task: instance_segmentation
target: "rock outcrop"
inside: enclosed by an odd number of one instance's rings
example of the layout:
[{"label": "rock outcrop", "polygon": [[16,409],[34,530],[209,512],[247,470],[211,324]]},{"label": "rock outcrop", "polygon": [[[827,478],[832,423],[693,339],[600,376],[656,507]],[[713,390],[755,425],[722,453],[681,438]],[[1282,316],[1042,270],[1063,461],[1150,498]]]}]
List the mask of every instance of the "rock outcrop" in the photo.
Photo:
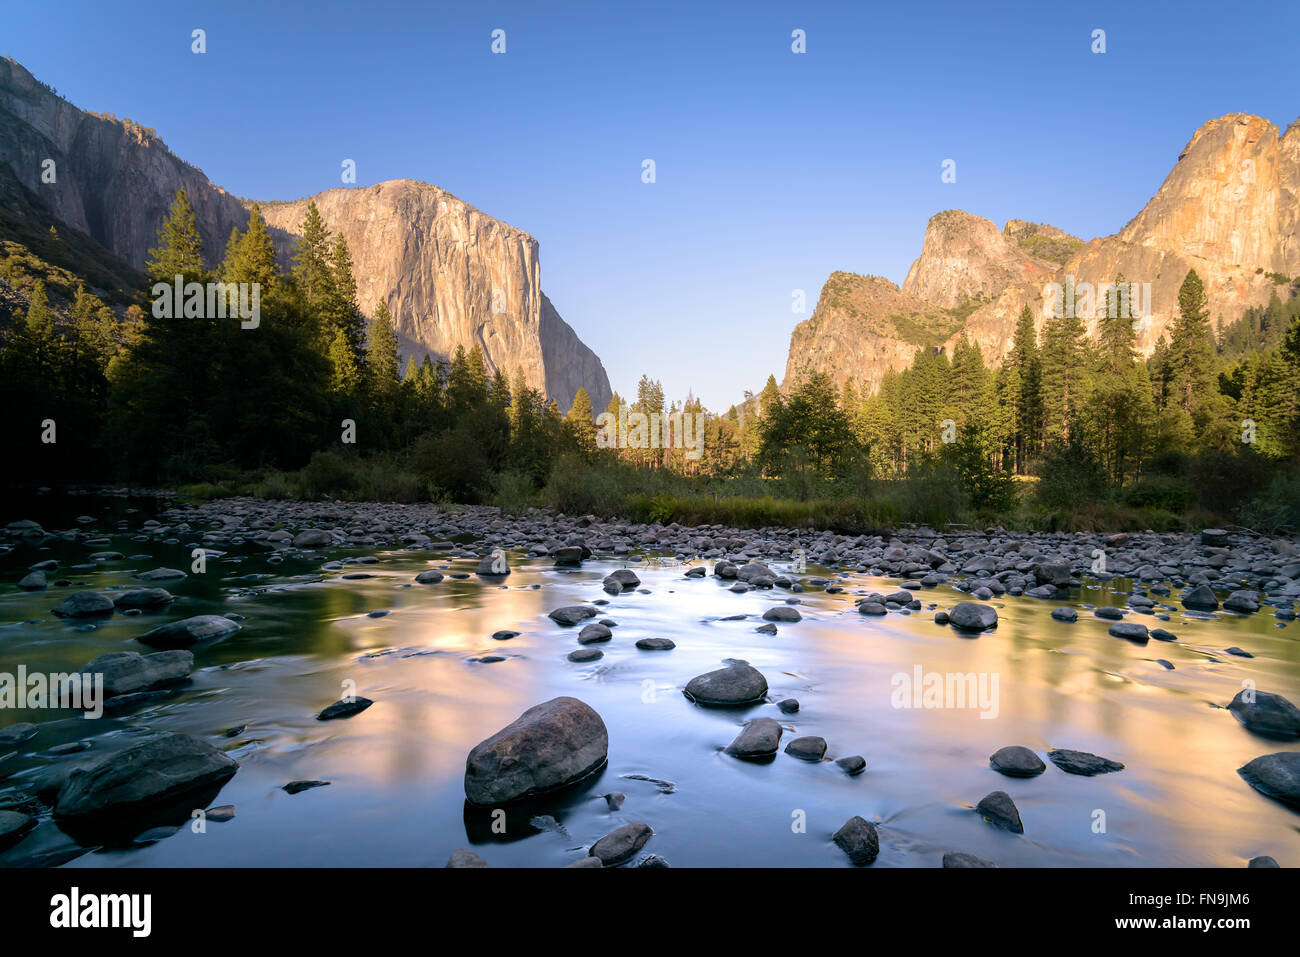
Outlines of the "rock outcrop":
[{"label": "rock outcrop", "polygon": [[[395,318],[402,354],[450,359],[458,346],[481,346],[490,371],[502,370],[511,377],[521,368],[528,383],[567,410],[579,386],[586,388],[596,411],[603,409],[613,394],[599,358],[583,344],[542,293],[537,239],[468,205],[439,187],[411,180],[396,180],[368,187],[331,190],[314,198],[330,230],[344,233],[352,253],[360,307],[369,316],[384,298]],[[154,131],[129,120],[84,111],[63,99],[13,59],[0,58],[0,186],[8,178],[41,200],[57,219],[83,232],[134,267],[142,267],[179,188],[184,188],[194,209],[209,266],[220,262],[232,229],[247,226],[247,204],[209,181],[202,171],[174,155]],[[285,265],[309,200],[263,203],[263,211]],[[47,160],[53,160],[54,182],[46,181]]]},{"label": "rock outcrop", "polygon": [[[1266,305],[1273,293],[1289,296],[1287,279],[1300,276],[1300,120],[1281,134],[1271,122],[1249,114],[1231,114],[1205,123],[1192,137],[1153,199],[1117,234],[1084,242],[1054,227],[1011,219],[1000,233],[991,221],[954,209],[931,218],[920,257],[914,262],[900,291],[885,280],[834,272],[811,319],[795,327],[782,388],[789,389],[808,371],[826,371],[841,385],[851,377],[874,393],[886,371],[908,367],[918,347],[931,344],[951,351],[962,336],[979,345],[988,364],[996,365],[1011,346],[1017,318],[1026,304],[1033,310],[1040,335],[1047,314],[1045,285],[1088,282],[1096,288],[1122,275],[1128,283],[1150,283],[1149,311],[1137,321],[1137,349],[1148,356],[1176,319],[1178,289],[1190,268],[1202,278],[1215,330],[1238,319],[1247,308]],[[1082,317],[1089,336],[1097,335],[1100,313]]]},{"label": "rock outcrop", "polygon": [[567,411],[579,386],[586,386],[594,408],[603,409],[612,395],[603,366],[559,315],[541,291],[539,247],[534,237],[491,217],[436,186],[411,180],[394,180],[362,188],[338,188],[295,202],[263,204],[262,210],[285,266],[290,262],[294,238],[313,200],[329,230],[343,233],[352,254],[361,310],[371,316],[382,299],[394,318],[402,355],[450,359],[458,346],[482,348],[490,373],[500,370],[512,378],[521,368],[529,386],[545,393]]}]

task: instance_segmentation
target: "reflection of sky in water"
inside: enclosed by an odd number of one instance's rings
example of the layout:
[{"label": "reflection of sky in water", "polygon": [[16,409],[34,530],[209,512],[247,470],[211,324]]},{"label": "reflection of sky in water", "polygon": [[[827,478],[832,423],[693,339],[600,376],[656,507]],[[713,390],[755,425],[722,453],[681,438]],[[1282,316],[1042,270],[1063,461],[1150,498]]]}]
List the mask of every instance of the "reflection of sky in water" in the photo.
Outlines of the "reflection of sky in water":
[{"label": "reflection of sky in water", "polygon": [[[1140,646],[1106,635],[1107,624],[1083,610],[1073,626],[1049,619],[1054,602],[1006,598],[997,632],[969,640],[930,622],[930,612],[863,619],[851,604],[857,589],[894,591],[897,582],[850,577],[845,594],[803,593],[804,622],[782,625],[773,637],[755,633],[762,611],[786,597],[780,590],[732,594],[713,579],[685,580],[675,563],[636,566],[649,594],[604,595],[599,583],[614,563],[591,562],[576,572],[518,563],[505,588],[476,578],[405,587],[426,566],[472,571],[473,561],[387,551],[366,580],[293,581],[319,570],[316,559],[268,565],[262,552],[228,556],[169,590],[180,597],[169,612],[112,618],[86,633],[47,614],[64,589],[31,595],[7,589],[0,604],[0,669],[69,670],[106,651],[136,648],[131,638],[160,621],[223,610],[247,616],[240,634],[199,652],[194,682],[184,693],[126,718],[87,723],[61,712],[2,714],[0,720],[46,722],[40,734],[0,769],[0,790],[24,782],[58,743],[138,725],[199,735],[234,754],[243,766],[213,803],[238,805],[237,818],[138,849],[85,855],[75,865],[441,865],[456,847],[471,846],[493,865],[554,866],[574,859],[593,841],[623,823],[644,820],[657,832],[645,849],[678,865],[847,865],[828,837],[852,814],[881,824],[881,865],[935,866],[945,850],[965,850],[1005,865],[1238,866],[1259,853],[1300,866],[1300,816],[1252,791],[1235,769],[1260,754],[1299,746],[1255,737],[1222,708],[1247,678],[1300,702],[1300,659],[1293,625],[1278,629],[1269,608],[1251,618],[1135,620],[1177,632],[1181,641]],[[516,814],[553,814],[565,831],[538,831],[515,819],[507,839],[494,836],[464,809],[462,778],[468,749],[537,703],[563,693],[583,699],[602,715],[610,732],[610,764],[595,781]],[[998,716],[982,720],[978,709],[916,710],[891,707],[891,676],[919,665],[926,671],[997,674]],[[795,695],[803,710],[789,717],[770,704],[739,712],[698,709],[679,693],[686,681],[728,658],[744,658],[766,674],[774,700]],[[868,771],[851,779],[830,762],[808,765],[782,753],[768,764],[748,764],[721,754],[746,717],[773,715],[788,728],[782,746],[798,733],[826,737],[830,758],[861,753]],[[32,562],[53,555],[66,563],[59,573],[99,588],[131,583],[130,573],[159,564],[188,568],[185,549],[115,537],[110,548],[154,556],[74,572],[65,567],[93,549],[20,550],[2,559],[6,582]],[[1122,761],[1127,770],[1093,778],[1066,775],[1052,765],[1037,779],[1009,779],[987,768],[988,755],[1009,744],[1081,749]],[[620,622],[598,662],[569,664],[578,628],[562,629],[545,616],[555,606],[609,598],[600,615]],[[967,808],[995,788],[1013,795],[1025,824],[1023,837],[996,831]],[[353,719],[318,723],[313,715],[343,693],[346,679],[376,704]],[[68,844],[56,826],[48,823],[4,857]],[[333,784],[291,796],[278,789],[290,780],[319,778]],[[646,636],[671,637],[677,649],[643,653],[633,643]],[[1123,594],[1084,589],[1077,602],[1123,605]],[[943,586],[918,595],[946,606],[964,597]],[[615,789],[628,795],[621,811],[611,811],[600,796]],[[676,782],[671,795],[626,773]],[[1222,655],[1233,644],[1253,652],[1253,660]],[[509,657],[489,665],[469,660],[488,652]],[[499,628],[523,632],[511,641],[490,639]],[[1105,813],[1106,834],[1093,833],[1098,810]],[[791,828],[800,811],[807,817],[807,834]],[[254,572],[275,576],[259,583],[239,579]],[[248,730],[228,740],[222,732],[240,724]]]}]

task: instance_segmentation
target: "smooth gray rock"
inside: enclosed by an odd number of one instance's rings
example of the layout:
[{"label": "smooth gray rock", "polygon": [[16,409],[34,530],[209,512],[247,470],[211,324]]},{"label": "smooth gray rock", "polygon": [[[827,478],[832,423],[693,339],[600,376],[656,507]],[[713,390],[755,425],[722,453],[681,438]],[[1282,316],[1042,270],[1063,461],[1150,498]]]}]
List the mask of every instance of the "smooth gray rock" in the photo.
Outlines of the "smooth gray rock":
[{"label": "smooth gray rock", "polygon": [[295,548],[318,548],[327,546],[332,543],[332,533],[322,529],[307,529],[300,532],[292,538],[292,543]]},{"label": "smooth gray rock", "polygon": [[637,822],[620,827],[598,840],[590,849],[589,855],[600,860],[604,867],[613,867],[630,860],[649,840],[653,835],[652,829],[644,823]]},{"label": "smooth gray rock", "polygon": [[852,863],[859,866],[871,864],[879,854],[879,840],[875,825],[858,816],[853,816],[833,834],[833,841],[849,858]]},{"label": "smooth gray rock", "polygon": [[819,762],[824,758],[827,748],[827,743],[824,738],[817,736],[801,736],[788,743],[784,752],[802,760],[813,762]]},{"label": "smooth gray rock", "polygon": [[1024,828],[1017,808],[1008,793],[1001,791],[993,791],[980,800],[976,808],[978,812],[999,828],[1015,833],[1024,833]]},{"label": "smooth gray rock", "polygon": [[787,605],[779,605],[768,609],[762,616],[764,620],[772,622],[781,622],[792,623],[801,621],[802,617],[798,610],[791,606]]},{"label": "smooth gray rock", "polygon": [[180,570],[160,567],[135,575],[136,578],[143,581],[156,581],[179,580],[187,578],[187,573]]},{"label": "smooth gray rock", "polygon": [[349,699],[341,699],[328,706],[317,715],[317,720],[323,721],[349,718],[367,709],[373,704],[373,700],[360,696],[355,696]]},{"label": "smooth gray rock", "polygon": [[181,682],[188,678],[194,666],[194,654],[185,650],[168,650],[145,655],[130,651],[106,653],[83,665],[81,673],[103,674],[103,694],[108,697],[154,690]]},{"label": "smooth gray rock", "polygon": [[988,605],[971,602],[959,602],[949,611],[949,619],[952,626],[966,631],[980,632],[996,627],[998,620],[997,610]]},{"label": "smooth gray rock", "polygon": [[603,586],[611,587],[619,591],[635,588],[641,584],[639,577],[630,569],[622,568],[613,571],[603,579]]},{"label": "smooth gray rock", "polygon": [[835,764],[851,776],[861,773],[866,767],[866,759],[859,755],[852,755],[843,757],[836,759]]},{"label": "smooth gray rock", "polygon": [[670,639],[657,637],[643,638],[636,641],[635,645],[638,649],[650,651],[662,651],[671,650],[676,647],[675,643]]},{"label": "smooth gray rock", "polygon": [[123,591],[113,596],[114,605],[120,610],[136,608],[141,609],[149,609],[162,607],[172,602],[174,598],[166,589],[155,587],[153,588],[136,588]]},{"label": "smooth gray rock", "polygon": [[435,584],[443,581],[444,577],[443,573],[436,569],[430,569],[421,572],[415,576],[415,582],[422,584]]},{"label": "smooth gray rock", "polygon": [[1110,635],[1144,645],[1148,643],[1149,635],[1147,626],[1134,622],[1118,622],[1109,626],[1108,631]]},{"label": "smooth gray rock", "polygon": [[47,588],[48,584],[45,572],[38,570],[30,572],[21,579],[18,583],[18,588],[25,591],[39,591]]},{"label": "smooth gray rock", "polygon": [[582,644],[588,644],[609,641],[612,636],[612,632],[609,627],[599,623],[592,623],[583,627],[578,636],[578,642]]},{"label": "smooth gray rock", "polygon": [[1032,777],[1042,773],[1046,766],[1039,756],[1029,748],[1021,746],[1005,746],[990,756],[990,764],[996,770],[1005,775],[1013,777]]},{"label": "smooth gray rock", "polygon": [[566,655],[567,660],[574,663],[582,663],[597,660],[603,657],[603,651],[597,648],[585,647],[573,651]]},{"label": "smooth gray rock", "polygon": [[148,646],[165,649],[190,647],[199,642],[217,640],[238,632],[242,627],[236,622],[219,615],[201,615],[184,619],[159,626],[138,637],[138,641]]},{"label": "smooth gray rock", "polygon": [[566,626],[571,626],[596,615],[596,609],[585,605],[572,605],[558,608],[550,612],[548,616],[559,625]]},{"label": "smooth gray rock", "polygon": [[128,811],[177,796],[190,790],[223,782],[236,773],[239,763],[206,742],[185,734],[166,732],[151,736],[124,749],[115,751],[88,767],[73,769],[59,792],[53,808],[56,819],[74,819]]},{"label": "smooth gray rock", "polygon": [[1283,738],[1300,737],[1300,709],[1283,696],[1271,693],[1244,689],[1239,691],[1227,707],[1242,724],[1250,730],[1262,734]]},{"label": "smooth gray rock", "polygon": [[70,618],[76,618],[102,616],[111,614],[115,608],[111,599],[104,595],[93,591],[83,590],[76,592],[69,596],[53,609],[53,614],[59,617]]},{"label": "smooth gray rock", "polygon": [[506,556],[503,551],[498,554],[485,556],[481,559],[476,568],[476,574],[481,577],[494,578],[502,578],[508,576],[511,572]]},{"label": "smooth gray rock", "polygon": [[554,790],[582,779],[606,763],[609,735],[600,716],[584,702],[572,697],[558,697],[527,709],[518,719],[472,748],[466,760],[465,789],[468,800],[474,805],[491,806]]},{"label": "smooth gray rock", "polygon": [[1068,623],[1073,623],[1078,621],[1078,615],[1076,610],[1068,607],[1058,607],[1051,612],[1051,617],[1056,620]]},{"label": "smooth gray rock", "polygon": [[760,717],[748,723],[738,736],[725,749],[726,753],[743,758],[767,757],[776,754],[784,729],[778,722],[770,718]]},{"label": "smooth gray rock", "polygon": [[705,705],[739,705],[761,701],[767,693],[768,685],[764,676],[750,665],[736,664],[692,678],[684,690],[686,696],[697,703]]},{"label": "smooth gray rock", "polygon": [[1278,752],[1257,757],[1237,770],[1240,776],[1256,790],[1300,812],[1300,752]]},{"label": "smooth gray rock", "polygon": [[1246,866],[1249,868],[1267,868],[1265,869],[1280,868],[1278,863],[1272,856],[1262,855],[1251,859]]},{"label": "smooth gray rock", "polygon": [[1186,592],[1181,599],[1185,608],[1196,610],[1213,610],[1219,608],[1219,602],[1217,597],[1208,585],[1200,584]]}]

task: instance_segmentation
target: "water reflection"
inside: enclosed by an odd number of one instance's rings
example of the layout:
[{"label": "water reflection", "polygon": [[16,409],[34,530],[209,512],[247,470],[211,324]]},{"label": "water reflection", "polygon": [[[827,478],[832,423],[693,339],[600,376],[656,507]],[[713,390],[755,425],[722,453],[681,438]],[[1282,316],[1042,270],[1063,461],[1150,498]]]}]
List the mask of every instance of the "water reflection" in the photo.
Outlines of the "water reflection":
[{"label": "water reflection", "polygon": [[[1010,866],[1239,866],[1258,853],[1300,865],[1300,816],[1250,790],[1235,768],[1260,754],[1295,747],[1248,733],[1223,707],[1247,680],[1300,701],[1300,656],[1293,626],[1278,628],[1268,609],[1250,618],[1130,615],[1176,632],[1180,640],[1139,646],[1109,635],[1085,605],[1123,605],[1128,581],[1092,585],[1069,603],[1081,610],[1074,625],[1048,617],[1056,602],[999,598],[997,632],[966,640],[932,622],[930,611],[865,619],[851,600],[864,591],[894,591],[898,583],[854,575],[836,579],[845,593],[800,595],[804,621],[780,625],[774,637],[756,633],[763,611],[787,597],[779,590],[737,594],[710,578],[689,581],[674,561],[637,565],[643,588],[608,597],[600,581],[616,563],[562,570],[511,555],[514,571],[503,585],[474,577],[413,585],[413,576],[427,568],[472,572],[475,562],[424,551],[353,551],[379,562],[321,571],[323,558],[273,563],[251,546],[209,561],[208,573],[165,585],[178,597],[171,607],[133,617],[114,616],[87,628],[48,613],[68,588],[27,594],[7,585],[0,600],[0,671],[75,669],[113,649],[139,649],[133,639],[151,626],[185,616],[220,612],[244,615],[242,631],[197,650],[193,682],[173,696],[120,716],[87,722],[71,712],[0,711],[0,722],[37,721],[41,732],[0,763],[0,794],[29,788],[67,762],[84,759],[139,726],[199,735],[232,754],[242,770],[210,800],[237,805],[235,818],[140,846],[103,846],[89,852],[49,819],[0,861],[124,866],[258,865],[442,865],[454,848],[472,846],[494,866],[558,866],[622,823],[646,821],[656,833],[645,849],[677,865],[848,866],[829,837],[850,815],[880,823],[881,854],[875,866],[936,866],[945,851],[962,850]],[[609,765],[579,787],[508,811],[504,835],[464,802],[464,762],[469,749],[538,702],[566,693],[586,701],[606,720],[610,741]],[[63,564],[51,579],[64,575],[86,588],[134,585],[136,571],[162,566],[189,568],[188,546],[136,542],[97,511],[110,546],[26,546],[0,558],[0,575],[14,583],[30,563],[54,557]],[[960,673],[997,677],[997,709],[894,707],[895,675]],[[731,711],[695,707],[679,691],[692,676],[743,658],[767,675],[772,703]],[[1004,745],[1026,745],[1041,755],[1055,746],[1095,752],[1126,764],[1125,771],[1089,778],[1064,774],[1052,765],[1036,779],[1005,778],[988,768],[988,756]],[[829,742],[828,761],[810,764],[781,753],[767,764],[737,760],[722,753],[746,720],[773,716],[794,736],[819,734]],[[619,622],[597,662],[570,664],[578,628],[560,628],[546,617],[553,607],[601,600],[599,617]],[[989,826],[971,809],[990,790],[1006,790],[1018,804],[1026,833],[1012,836]],[[351,688],[376,704],[353,719],[319,722],[314,715]],[[90,550],[114,548],[124,559],[70,571]],[[863,773],[848,776],[831,759],[860,753],[868,761]],[[918,596],[943,608],[964,597],[947,586]],[[635,649],[639,637],[670,637],[678,647],[668,652]],[[331,784],[292,795],[280,789],[291,780],[321,779]],[[58,744],[90,740],[93,750],[82,754],[50,754]],[[800,711],[783,715],[773,702],[795,697]],[[612,790],[628,795],[619,811],[603,799]],[[1224,654],[1236,644],[1256,655],[1250,660]],[[490,637],[503,628],[521,633],[507,642]],[[366,571],[374,577],[344,580],[343,573]]]}]

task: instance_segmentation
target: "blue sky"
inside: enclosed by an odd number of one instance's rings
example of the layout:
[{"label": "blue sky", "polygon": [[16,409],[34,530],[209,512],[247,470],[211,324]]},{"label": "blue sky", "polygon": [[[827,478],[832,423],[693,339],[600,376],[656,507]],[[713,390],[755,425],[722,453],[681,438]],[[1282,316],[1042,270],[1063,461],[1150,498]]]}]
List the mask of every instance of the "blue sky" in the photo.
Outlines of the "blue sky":
[{"label": "blue sky", "polygon": [[[4,3],[0,47],[80,107],[128,116],[156,130],[172,150],[238,196],[288,200],[339,186],[342,159],[356,159],[359,186],[405,176],[434,183],[540,241],[543,288],[626,395],[643,371],[662,380],[671,398],[691,390],[719,409],[784,369],[790,331],[812,311],[827,274],[839,269],[903,280],[933,212],[958,207],[1003,224],[1010,217],[1050,223],[1086,238],[1116,232],[1151,198],[1199,124],[1228,112],[1256,112],[1284,128],[1300,115],[1300,83],[1295,76],[1300,3],[1273,3],[864,3],[520,3],[334,2]],[[206,30],[207,54],[190,53],[194,28]],[[807,53],[791,53],[791,31],[806,30]],[[506,54],[491,53],[491,31],[506,30]],[[1092,30],[1106,30],[1106,53],[1090,52]],[[956,160],[957,182],[940,182],[943,160]],[[807,313],[791,312],[795,289],[807,291]],[[640,181],[645,158],[656,161],[656,183]]]}]

